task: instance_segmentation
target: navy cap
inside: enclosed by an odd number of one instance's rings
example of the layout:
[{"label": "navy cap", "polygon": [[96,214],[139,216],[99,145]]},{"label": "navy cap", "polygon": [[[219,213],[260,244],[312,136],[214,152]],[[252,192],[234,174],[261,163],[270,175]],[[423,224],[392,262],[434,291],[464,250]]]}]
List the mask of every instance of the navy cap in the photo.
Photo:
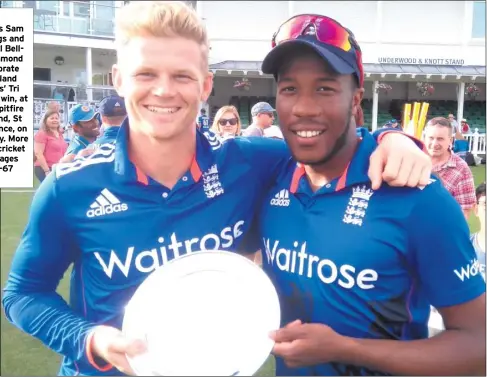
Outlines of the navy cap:
[{"label": "navy cap", "polygon": [[252,107],[251,111],[251,115],[254,116],[264,113],[271,113],[275,112],[275,110],[269,103],[265,102],[258,102]]},{"label": "navy cap", "polygon": [[361,54],[357,54],[354,46],[348,52],[334,46],[323,43],[317,40],[315,36],[311,35],[304,35],[282,42],[268,53],[262,64],[262,72],[266,74],[273,74],[276,78],[279,69],[282,64],[290,60],[288,56],[294,55],[296,46],[307,46],[315,52],[328,63],[333,70],[339,74],[347,75],[354,74],[362,87],[363,85],[363,70],[361,58]]},{"label": "navy cap", "polygon": [[87,105],[79,104],[73,107],[72,107],[69,113],[69,122],[72,126],[73,125],[78,122],[83,121],[88,121],[94,118],[96,114],[95,110]]},{"label": "navy cap", "polygon": [[99,106],[99,111],[102,116],[112,117],[125,116],[127,115],[124,100],[122,97],[116,95],[112,95],[104,98],[100,101]]}]

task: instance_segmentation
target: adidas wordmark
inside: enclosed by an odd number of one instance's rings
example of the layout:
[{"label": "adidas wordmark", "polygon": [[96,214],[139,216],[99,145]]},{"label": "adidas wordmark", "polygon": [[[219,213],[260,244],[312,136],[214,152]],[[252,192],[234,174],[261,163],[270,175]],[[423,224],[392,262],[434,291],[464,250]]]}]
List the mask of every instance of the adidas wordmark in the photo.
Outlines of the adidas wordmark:
[{"label": "adidas wordmark", "polygon": [[290,205],[289,192],[287,189],[283,189],[277,193],[273,199],[271,199],[270,204],[274,206],[277,206],[286,207]]},{"label": "adidas wordmark", "polygon": [[121,212],[128,210],[128,205],[124,203],[121,203],[119,199],[112,194],[109,190],[105,188],[91,205],[89,209],[86,214],[89,218],[97,217],[107,215],[114,213]]}]

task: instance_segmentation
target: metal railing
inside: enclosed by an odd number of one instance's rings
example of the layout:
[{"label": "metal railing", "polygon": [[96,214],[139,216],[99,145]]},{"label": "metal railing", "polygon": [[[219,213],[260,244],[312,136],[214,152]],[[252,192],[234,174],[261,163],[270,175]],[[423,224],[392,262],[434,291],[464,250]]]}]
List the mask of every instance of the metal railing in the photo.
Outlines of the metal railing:
[{"label": "metal railing", "polygon": [[48,105],[53,102],[57,102],[60,106],[61,119],[60,120],[62,126],[66,128],[69,124],[68,119],[68,114],[72,107],[80,103],[86,104],[86,105],[94,107],[96,110],[99,101],[73,101],[57,100],[42,98],[34,98],[33,103],[34,110],[33,117],[34,129],[36,132],[39,128],[41,120],[43,116],[47,110]]},{"label": "metal railing", "polygon": [[465,138],[469,143],[469,150],[473,155],[477,157],[480,155],[486,155],[486,134],[484,133],[479,133],[478,129],[475,129],[473,133],[465,134],[463,135]]},{"label": "metal railing", "polygon": [[47,83],[34,81],[34,98],[33,103],[34,107],[33,118],[34,129],[37,130],[42,117],[46,111],[49,103],[53,102],[58,102],[61,108],[61,122],[64,126],[68,126],[68,115],[71,108],[77,104],[82,103],[96,108],[101,99],[109,95],[117,94],[115,90],[112,86],[97,86],[75,85],[56,83]]},{"label": "metal railing", "polygon": [[112,86],[96,85],[89,85],[80,84],[76,85],[64,83],[56,83],[40,81],[34,81],[33,84],[34,98],[42,98],[54,100],[75,101],[79,102],[86,101],[99,101],[106,96],[117,93]]},{"label": "metal railing", "polygon": [[1,1],[3,7],[32,8],[34,15],[34,30],[38,31],[72,35],[91,36],[114,38],[114,26],[115,10],[119,7],[115,1],[91,1],[87,2],[75,1]]}]

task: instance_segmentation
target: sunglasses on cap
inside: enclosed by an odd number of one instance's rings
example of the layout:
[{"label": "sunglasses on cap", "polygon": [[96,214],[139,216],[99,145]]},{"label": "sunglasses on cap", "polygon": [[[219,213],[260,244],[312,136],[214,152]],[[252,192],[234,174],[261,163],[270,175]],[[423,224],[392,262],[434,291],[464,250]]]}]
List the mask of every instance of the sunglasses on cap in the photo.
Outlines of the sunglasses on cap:
[{"label": "sunglasses on cap", "polygon": [[309,14],[303,14],[294,16],[282,24],[272,38],[272,49],[283,42],[296,39],[302,36],[313,36],[318,41],[324,44],[332,46],[341,50],[347,53],[355,53],[358,68],[360,72],[360,84],[363,85],[363,68],[361,62],[361,50],[352,32],[334,20],[325,16]]},{"label": "sunglasses on cap", "polygon": [[218,123],[222,126],[226,126],[228,123],[230,126],[234,126],[237,125],[238,121],[238,119],[236,118],[233,118],[229,119],[220,119]]}]

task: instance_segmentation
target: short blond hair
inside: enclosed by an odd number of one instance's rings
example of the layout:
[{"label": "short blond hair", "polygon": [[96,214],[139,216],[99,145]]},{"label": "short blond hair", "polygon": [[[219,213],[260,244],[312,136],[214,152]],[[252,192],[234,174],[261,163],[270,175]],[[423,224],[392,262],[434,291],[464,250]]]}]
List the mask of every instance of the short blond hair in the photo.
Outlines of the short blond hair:
[{"label": "short blond hair", "polygon": [[213,132],[219,134],[221,131],[219,122],[222,117],[225,113],[230,112],[236,117],[237,121],[237,127],[236,134],[240,136],[241,130],[241,122],[240,117],[238,111],[235,106],[228,105],[220,108],[217,112],[214,119],[211,129]]},{"label": "short blond hair", "polygon": [[181,37],[197,42],[202,48],[203,57],[206,65],[208,65],[208,57],[209,45],[206,27],[196,12],[192,7],[181,1],[132,1],[118,10],[115,20],[115,43],[118,50],[129,42],[131,38],[142,36],[166,37]]}]

